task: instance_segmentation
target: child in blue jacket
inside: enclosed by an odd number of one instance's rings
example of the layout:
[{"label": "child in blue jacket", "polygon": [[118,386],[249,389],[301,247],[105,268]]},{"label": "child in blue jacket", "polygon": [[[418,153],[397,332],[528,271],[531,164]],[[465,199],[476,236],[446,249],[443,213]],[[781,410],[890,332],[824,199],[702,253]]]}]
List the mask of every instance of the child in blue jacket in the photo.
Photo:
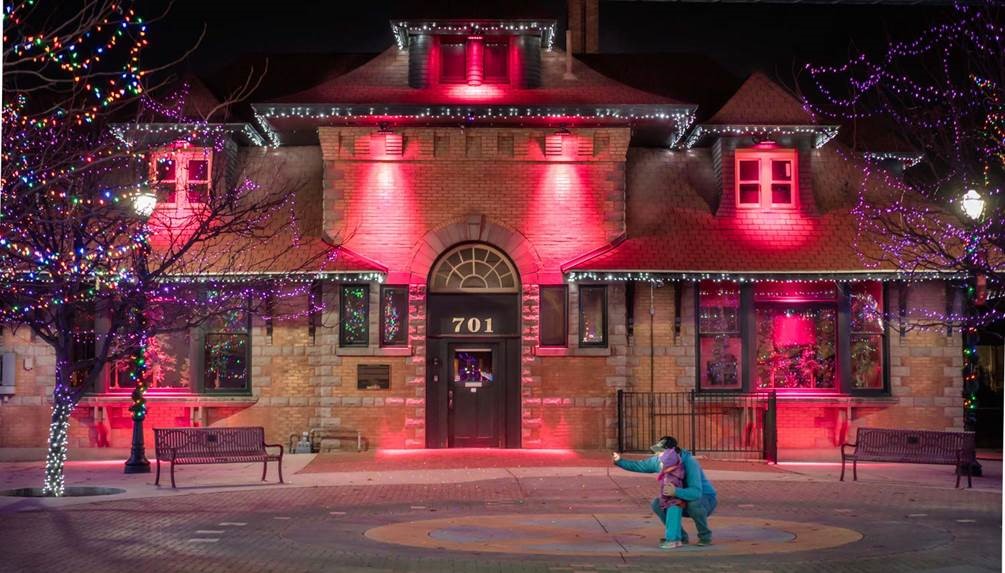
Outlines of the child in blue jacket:
[{"label": "child in blue jacket", "polygon": [[[705,475],[698,462],[691,453],[678,447],[676,439],[670,436],[665,436],[650,449],[658,454],[639,461],[625,460],[617,453],[613,453],[614,464],[628,471],[657,474],[662,470],[658,455],[668,449],[675,449],[679,454],[685,473],[685,487],[667,486],[663,491],[683,500],[687,503],[682,515],[691,518],[695,523],[699,538],[698,545],[711,545],[712,533],[708,526],[707,518],[714,512],[717,505],[717,495],[715,489]],[[666,524],[667,512],[661,505],[660,496],[652,501],[651,507],[662,523]],[[681,542],[685,544],[689,542],[687,532],[681,529]]]}]

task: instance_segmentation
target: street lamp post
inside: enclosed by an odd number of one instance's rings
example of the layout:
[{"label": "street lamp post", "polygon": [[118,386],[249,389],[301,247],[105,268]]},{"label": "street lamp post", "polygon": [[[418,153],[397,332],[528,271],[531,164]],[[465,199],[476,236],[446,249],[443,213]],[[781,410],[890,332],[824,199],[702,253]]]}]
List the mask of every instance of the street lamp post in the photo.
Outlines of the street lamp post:
[{"label": "street lamp post", "polygon": [[[977,348],[979,338],[976,326],[969,320],[975,318],[977,311],[976,307],[981,304],[981,296],[978,292],[982,276],[971,271],[966,291],[966,308],[964,312],[968,323],[963,326],[963,373],[964,431],[977,431],[977,395],[980,388]],[[979,224],[985,209],[985,200],[981,194],[974,189],[969,189],[961,199],[961,208],[973,226]],[[978,267],[979,259],[978,249],[980,240],[977,233],[969,232],[965,248],[965,259],[967,267],[971,269]],[[966,462],[971,468],[960,468],[961,471],[966,470],[969,475],[982,475],[981,466],[976,462]]]},{"label": "street lamp post", "polygon": [[141,187],[134,196],[132,202],[133,210],[142,222],[138,239],[139,243],[134,263],[138,289],[142,291],[138,294],[135,308],[137,329],[139,334],[136,353],[130,371],[135,383],[131,397],[133,404],[129,407],[132,413],[133,427],[130,457],[125,463],[124,474],[150,473],[150,463],[145,454],[143,423],[146,414],[144,376],[146,368],[147,325],[145,315],[146,293],[143,289],[147,289],[149,276],[148,261],[150,252],[148,220],[156,208],[157,197],[149,188]]}]

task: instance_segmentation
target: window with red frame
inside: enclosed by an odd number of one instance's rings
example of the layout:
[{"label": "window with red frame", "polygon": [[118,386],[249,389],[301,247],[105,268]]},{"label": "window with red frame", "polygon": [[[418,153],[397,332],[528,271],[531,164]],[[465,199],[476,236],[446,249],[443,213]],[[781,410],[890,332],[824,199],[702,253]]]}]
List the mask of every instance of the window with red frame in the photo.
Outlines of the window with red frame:
[{"label": "window with red frame", "polygon": [[180,147],[158,151],[151,156],[150,177],[157,190],[159,205],[183,207],[208,203],[212,169],[212,150],[204,148]]},{"label": "window with red frame", "polygon": [[797,154],[795,149],[737,149],[735,155],[736,202],[740,208],[791,208],[797,205],[798,188],[797,173]]}]

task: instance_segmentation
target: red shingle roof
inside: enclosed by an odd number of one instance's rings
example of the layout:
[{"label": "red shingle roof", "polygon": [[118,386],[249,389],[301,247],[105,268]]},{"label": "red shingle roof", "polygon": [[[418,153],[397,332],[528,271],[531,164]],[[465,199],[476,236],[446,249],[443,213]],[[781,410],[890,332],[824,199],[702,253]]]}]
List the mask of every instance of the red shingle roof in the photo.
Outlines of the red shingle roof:
[{"label": "red shingle roof", "polygon": [[820,216],[779,212],[766,213],[762,212],[741,213],[734,217],[716,217],[710,213],[680,208],[671,209],[664,232],[660,234],[630,237],[565,265],[563,271],[728,273],[807,272],[849,272],[893,269],[876,267],[857,253],[856,246],[868,252],[870,245],[856,245],[857,228],[854,214],[837,211]]},{"label": "red shingle roof", "polygon": [[[265,241],[246,241],[244,246],[235,246],[234,241],[228,240],[225,249],[218,249],[219,241],[192,252],[184,260],[175,265],[173,274],[199,276],[268,276],[292,274],[308,274],[329,273],[334,274],[377,273],[384,274],[389,270],[382,264],[343,246],[335,246],[320,238],[303,238],[295,245],[286,237],[273,237]],[[152,241],[156,258],[158,243]]]},{"label": "red shingle roof", "polygon": [[754,72],[737,91],[706,123],[721,125],[810,125],[816,123],[797,98],[780,85],[759,72]]}]

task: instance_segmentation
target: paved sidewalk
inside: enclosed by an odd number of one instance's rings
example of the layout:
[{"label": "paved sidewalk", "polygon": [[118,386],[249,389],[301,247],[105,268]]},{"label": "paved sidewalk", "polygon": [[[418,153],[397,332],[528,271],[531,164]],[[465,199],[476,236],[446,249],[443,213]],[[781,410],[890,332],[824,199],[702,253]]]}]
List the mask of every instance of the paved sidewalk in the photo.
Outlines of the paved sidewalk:
[{"label": "paved sidewalk", "polygon": [[[5,542],[0,571],[50,571],[71,566],[78,571],[386,571],[479,572],[668,571],[976,571],[1001,571],[1001,462],[984,462],[986,477],[976,479],[972,490],[953,488],[952,467],[860,464],[859,482],[837,482],[838,465],[767,466],[752,463],[702,461],[719,492],[719,506],[711,520],[716,544],[661,553],[656,547],[660,529],[647,507],[655,488],[654,478],[611,467],[604,452],[555,452],[555,463],[545,464],[548,454],[474,450],[447,454],[386,452],[338,456],[288,455],[284,468],[288,485],[260,482],[260,464],[184,466],[177,471],[179,489],[152,486],[153,475],[121,475],[121,460],[69,462],[68,484],[122,487],[127,493],[107,497],[44,499],[0,498],[0,538]],[[0,488],[38,486],[41,465],[36,462],[0,463]]]}]

